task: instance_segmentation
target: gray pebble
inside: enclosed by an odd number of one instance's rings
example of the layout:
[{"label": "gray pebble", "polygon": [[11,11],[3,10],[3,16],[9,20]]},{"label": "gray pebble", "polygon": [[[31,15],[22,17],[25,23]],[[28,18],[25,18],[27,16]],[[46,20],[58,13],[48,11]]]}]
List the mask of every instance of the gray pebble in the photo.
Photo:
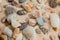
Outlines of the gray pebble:
[{"label": "gray pebble", "polygon": [[27,0],[19,0],[19,3],[22,3],[26,1]]},{"label": "gray pebble", "polygon": [[39,18],[36,18],[37,23],[41,26],[44,25],[44,21],[42,17],[37,17]]}]

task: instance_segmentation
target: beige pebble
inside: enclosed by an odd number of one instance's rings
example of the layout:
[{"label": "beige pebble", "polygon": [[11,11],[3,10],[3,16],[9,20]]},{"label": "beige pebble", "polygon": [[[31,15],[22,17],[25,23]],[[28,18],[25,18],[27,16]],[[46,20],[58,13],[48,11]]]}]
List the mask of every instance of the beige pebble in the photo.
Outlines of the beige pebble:
[{"label": "beige pebble", "polygon": [[30,12],[32,10],[30,6],[28,5],[24,5],[23,3],[22,7],[28,12]]},{"label": "beige pebble", "polygon": [[29,25],[33,26],[36,25],[36,20],[34,19],[29,19]]},{"label": "beige pebble", "polygon": [[7,40],[7,35],[1,35],[1,37],[5,40]]},{"label": "beige pebble", "polygon": [[16,38],[19,33],[20,29],[19,31],[19,28],[15,28],[14,32],[13,33],[13,38]]},{"label": "beige pebble", "polygon": [[29,39],[36,36],[36,33],[34,28],[30,26],[26,27],[23,31],[23,33],[27,38],[28,39]]},{"label": "beige pebble", "polygon": [[20,32],[16,38],[16,40],[22,40],[23,38],[22,32],[21,34]]}]

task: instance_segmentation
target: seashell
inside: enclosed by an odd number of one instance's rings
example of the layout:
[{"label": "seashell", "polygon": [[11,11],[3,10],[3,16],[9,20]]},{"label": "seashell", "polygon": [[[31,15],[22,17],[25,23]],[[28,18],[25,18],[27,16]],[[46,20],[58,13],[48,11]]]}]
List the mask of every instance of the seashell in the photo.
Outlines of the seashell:
[{"label": "seashell", "polygon": [[23,35],[21,34],[23,33],[19,33],[17,37],[16,36],[16,40],[22,40]]},{"label": "seashell", "polygon": [[3,33],[9,36],[10,38],[12,35],[12,30],[7,27],[6,26],[3,30]]},{"label": "seashell", "polygon": [[54,13],[50,15],[50,21],[52,26],[55,27],[59,27],[60,23],[59,25],[59,17],[57,13]]},{"label": "seashell", "polygon": [[23,34],[29,39],[37,35],[36,34],[36,33],[34,28],[30,26],[26,27],[23,31]]}]

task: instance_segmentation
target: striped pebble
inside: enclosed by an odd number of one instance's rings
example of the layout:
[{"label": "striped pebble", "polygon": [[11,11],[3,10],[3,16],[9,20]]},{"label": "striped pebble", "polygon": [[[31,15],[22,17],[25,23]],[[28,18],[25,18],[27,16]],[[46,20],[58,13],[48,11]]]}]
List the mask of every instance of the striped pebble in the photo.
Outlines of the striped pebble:
[{"label": "striped pebble", "polygon": [[22,34],[21,32],[19,35],[18,33],[18,37],[17,35],[16,40],[22,40],[23,35]]},{"label": "striped pebble", "polygon": [[51,26],[52,25],[54,27],[59,27],[59,17],[57,13],[54,13],[50,15]]},{"label": "striped pebble", "polygon": [[29,26],[27,27],[23,30],[23,34],[29,39],[35,36],[36,34],[35,29],[33,27]]},{"label": "striped pebble", "polygon": [[9,36],[10,38],[12,35],[12,30],[7,27],[5,27],[3,31],[3,33]]}]

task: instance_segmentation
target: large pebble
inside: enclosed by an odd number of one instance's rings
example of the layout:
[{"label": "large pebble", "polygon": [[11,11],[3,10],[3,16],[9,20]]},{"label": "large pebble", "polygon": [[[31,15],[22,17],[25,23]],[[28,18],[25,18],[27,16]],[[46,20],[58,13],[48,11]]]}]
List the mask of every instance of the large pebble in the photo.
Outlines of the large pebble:
[{"label": "large pebble", "polygon": [[44,21],[42,17],[37,17],[36,20],[39,25],[44,25]]},{"label": "large pebble", "polygon": [[34,28],[30,26],[26,27],[23,31],[23,34],[29,39],[37,35],[36,34],[36,33]]},{"label": "large pebble", "polygon": [[59,17],[57,13],[54,13],[50,15],[51,26],[52,25],[54,27],[59,27],[60,23],[59,25]]},{"label": "large pebble", "polygon": [[22,40],[23,38],[22,32],[21,34],[20,32],[16,38],[16,40]]},{"label": "large pebble", "polygon": [[3,30],[3,33],[9,36],[10,38],[12,35],[12,30],[7,27],[6,26]]}]

